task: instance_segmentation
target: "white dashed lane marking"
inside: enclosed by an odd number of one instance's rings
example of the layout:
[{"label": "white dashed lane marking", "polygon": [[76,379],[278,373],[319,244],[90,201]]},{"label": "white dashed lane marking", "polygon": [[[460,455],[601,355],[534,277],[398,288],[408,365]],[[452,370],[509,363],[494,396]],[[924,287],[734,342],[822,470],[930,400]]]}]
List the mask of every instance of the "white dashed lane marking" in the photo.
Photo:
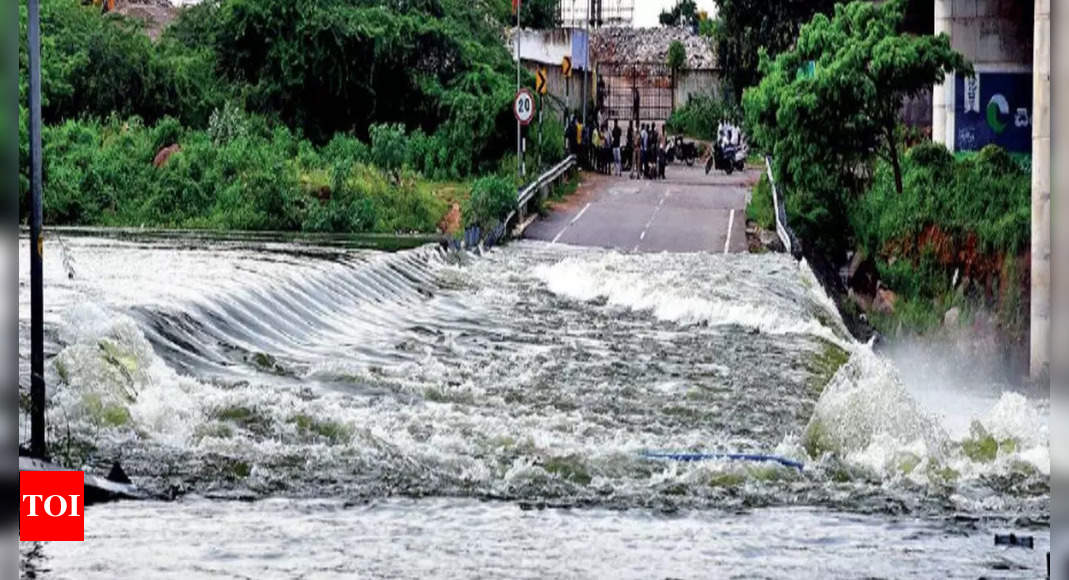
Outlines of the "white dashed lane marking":
[{"label": "white dashed lane marking", "polygon": [[588,202],[576,216],[554,237],[551,243],[557,243],[558,241],[571,225],[573,225],[578,221],[591,205],[591,202]]}]

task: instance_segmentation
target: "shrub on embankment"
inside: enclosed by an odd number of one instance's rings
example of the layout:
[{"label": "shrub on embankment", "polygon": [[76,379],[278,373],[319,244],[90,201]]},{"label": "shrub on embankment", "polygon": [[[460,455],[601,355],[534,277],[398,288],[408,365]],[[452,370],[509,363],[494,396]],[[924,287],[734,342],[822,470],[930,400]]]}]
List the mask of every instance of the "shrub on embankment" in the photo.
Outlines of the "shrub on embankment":
[{"label": "shrub on embankment", "polygon": [[[328,0],[298,7],[284,0],[212,0],[186,7],[156,42],[148,38],[136,21],[70,0],[42,0],[42,72],[45,220],[51,224],[207,227],[233,229],[300,229],[316,231],[433,231],[450,204],[468,196],[438,195],[432,182],[448,181],[447,190],[475,176],[515,170],[515,163],[503,163],[513,149],[515,126],[510,110],[515,74],[501,32],[509,19],[507,7],[478,0],[396,3],[385,0]],[[28,216],[27,59],[23,41],[20,62],[20,218]],[[530,134],[544,133],[542,158],[547,165],[560,160],[564,133],[552,114]],[[20,8],[20,31],[25,41],[26,9]],[[528,172],[539,171],[529,154]],[[153,162],[160,154],[167,158],[156,168]]]},{"label": "shrub on embankment", "polygon": [[[434,231],[447,206],[416,183],[415,176],[405,168],[394,177],[370,164],[371,149],[353,137],[339,136],[320,148],[282,126],[272,127],[262,120],[250,119],[244,129],[189,131],[168,117],[154,126],[146,126],[136,117],[125,120],[113,117],[105,121],[69,121],[45,129],[43,209],[46,223],[207,228],[250,230],[299,230],[321,232],[361,232]],[[163,145],[178,144],[168,158],[156,157]]]},{"label": "shrub on embankment", "polygon": [[[939,145],[924,144],[907,150],[899,117],[902,99],[943,81],[947,73],[970,75],[973,68],[951,49],[948,37],[911,34],[903,28],[905,2],[892,0],[878,4],[860,1],[837,5],[832,16],[818,15],[802,28],[794,47],[772,58],[762,56],[760,85],[745,91],[743,101],[748,129],[756,146],[774,154],[773,167],[784,196],[786,213],[812,263],[824,263],[821,269],[847,318],[861,308],[884,334],[927,332],[943,324],[951,331],[972,321],[978,335],[991,335],[982,326],[1012,342],[1020,342],[1027,330],[1027,258],[1030,217],[1029,173],[1004,152],[994,146],[974,155],[956,158]],[[838,280],[839,267],[849,263],[851,299]],[[759,187],[753,198],[771,211],[771,201]],[[754,209],[749,217],[768,220]]]},{"label": "shrub on embankment", "polygon": [[897,194],[889,167],[878,166],[872,188],[854,204],[849,214],[860,252],[873,259],[881,284],[895,292],[894,318],[878,312],[872,319],[886,331],[896,330],[900,322],[905,330],[926,331],[943,324],[944,314],[952,307],[969,312],[982,308],[993,311],[1004,334],[1013,340],[1022,340],[1026,327],[1028,272],[1026,257],[1029,245],[1031,210],[1030,173],[998,146],[988,146],[976,155],[955,157],[939,144],[923,144],[908,151],[903,162],[903,193]]}]

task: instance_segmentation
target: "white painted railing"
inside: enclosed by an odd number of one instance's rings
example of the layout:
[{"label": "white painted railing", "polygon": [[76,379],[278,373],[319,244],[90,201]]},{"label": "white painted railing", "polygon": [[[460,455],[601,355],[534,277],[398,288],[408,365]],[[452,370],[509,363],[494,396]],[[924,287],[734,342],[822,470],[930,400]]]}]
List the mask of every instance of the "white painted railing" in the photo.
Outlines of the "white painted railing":
[{"label": "white painted railing", "polygon": [[772,169],[771,162],[771,156],[766,156],[765,159],[768,179],[769,179],[775,214],[776,230],[778,236],[783,244],[786,251],[798,258],[801,253],[801,248],[793,232],[789,227],[787,223],[787,218],[784,203],[777,188]]}]

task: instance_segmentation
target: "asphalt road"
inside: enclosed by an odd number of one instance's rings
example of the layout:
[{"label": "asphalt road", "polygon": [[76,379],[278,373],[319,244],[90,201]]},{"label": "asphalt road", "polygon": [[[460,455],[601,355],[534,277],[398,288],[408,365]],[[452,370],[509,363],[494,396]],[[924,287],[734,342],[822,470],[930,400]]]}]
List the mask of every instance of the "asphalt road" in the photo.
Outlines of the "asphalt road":
[{"label": "asphalt road", "polygon": [[566,201],[557,205],[548,217],[532,222],[523,237],[563,244],[612,248],[632,252],[708,252],[723,253],[747,251],[745,231],[745,210],[749,189],[760,173],[752,171],[727,176],[722,171],[704,175],[704,167],[674,165],[667,168],[667,180],[632,180],[626,175],[619,177],[587,173],[579,190]]}]

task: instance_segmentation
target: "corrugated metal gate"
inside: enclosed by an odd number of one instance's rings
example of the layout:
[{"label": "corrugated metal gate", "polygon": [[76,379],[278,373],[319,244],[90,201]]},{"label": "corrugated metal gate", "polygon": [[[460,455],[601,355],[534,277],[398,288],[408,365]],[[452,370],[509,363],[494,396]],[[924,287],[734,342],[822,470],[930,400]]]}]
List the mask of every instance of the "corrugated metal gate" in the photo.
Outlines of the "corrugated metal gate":
[{"label": "corrugated metal gate", "polygon": [[636,119],[640,122],[656,121],[661,122],[666,121],[671,114],[673,103],[673,87],[671,71],[664,63],[632,63],[602,62],[597,64],[597,104],[607,120],[617,119],[624,121]]}]

